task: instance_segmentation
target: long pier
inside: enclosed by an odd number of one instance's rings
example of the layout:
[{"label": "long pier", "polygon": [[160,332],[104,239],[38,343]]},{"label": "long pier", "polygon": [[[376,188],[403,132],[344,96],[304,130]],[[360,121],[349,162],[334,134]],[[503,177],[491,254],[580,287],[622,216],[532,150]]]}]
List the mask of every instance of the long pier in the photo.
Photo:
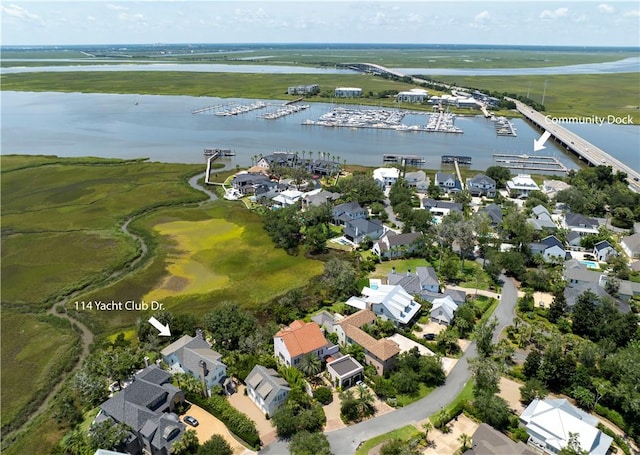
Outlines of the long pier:
[{"label": "long pier", "polygon": [[613,157],[603,150],[562,126],[551,121],[550,117],[543,114],[535,110],[531,107],[515,99],[507,98],[514,102],[518,111],[529,121],[538,128],[550,133],[554,141],[590,165],[594,166],[601,165],[610,166],[616,172],[622,172],[627,174],[630,189],[636,192],[640,192],[640,173],[629,166]]},{"label": "long pier", "polygon": [[493,154],[495,161],[504,167],[515,169],[538,171],[557,171],[565,173],[569,173],[569,169],[555,157],[549,156],[537,156],[506,154]]}]

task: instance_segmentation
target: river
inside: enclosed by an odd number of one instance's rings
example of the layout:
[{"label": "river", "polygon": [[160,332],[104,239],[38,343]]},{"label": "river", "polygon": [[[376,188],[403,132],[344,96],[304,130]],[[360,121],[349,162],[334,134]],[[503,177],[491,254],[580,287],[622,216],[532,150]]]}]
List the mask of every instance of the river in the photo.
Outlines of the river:
[{"label": "river", "polygon": [[[194,109],[225,103],[249,104],[255,100],[178,96],[60,93],[10,92],[4,91],[0,93],[2,105],[1,154],[40,154],[66,156],[91,156],[124,158],[147,157],[154,161],[195,163],[204,162],[203,151],[205,147],[227,148],[236,152],[236,156],[227,160],[228,165],[249,166],[253,155],[270,154],[276,151],[313,151],[315,156],[322,152],[341,157],[340,161],[374,166],[382,164],[382,154],[420,155],[426,158],[425,168],[439,168],[441,154],[472,156],[474,169],[482,169],[495,164],[492,153],[532,154],[533,141],[541,134],[522,119],[514,119],[518,137],[496,136],[493,122],[479,116],[456,118],[456,126],[461,127],[465,134],[451,134],[369,129],[333,128],[301,125],[304,119],[317,120],[319,116],[329,111],[332,105],[314,102],[309,109],[275,120],[268,120],[257,117],[283,103],[266,99],[267,108],[236,116],[222,117],[210,113],[192,114]],[[640,169],[638,128],[618,125],[580,125],[585,138],[636,169]],[[579,166],[577,160],[549,141],[541,153],[556,156],[571,169]],[[426,115],[407,115],[402,122],[408,125],[425,124]]]}]

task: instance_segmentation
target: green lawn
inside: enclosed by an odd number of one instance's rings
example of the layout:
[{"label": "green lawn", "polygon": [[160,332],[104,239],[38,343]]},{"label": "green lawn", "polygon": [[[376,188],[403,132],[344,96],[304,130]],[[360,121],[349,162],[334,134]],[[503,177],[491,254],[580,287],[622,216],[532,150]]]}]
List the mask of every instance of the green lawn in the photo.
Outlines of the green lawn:
[{"label": "green lawn", "polygon": [[424,384],[420,382],[420,388],[418,394],[412,395],[400,394],[396,397],[398,405],[403,407],[408,405],[423,398],[433,391],[436,387],[428,387]]},{"label": "green lawn", "polygon": [[416,267],[423,266],[432,266],[429,262],[424,259],[418,258],[412,258],[410,259],[399,259],[387,261],[384,261],[377,265],[376,269],[371,275],[372,278],[386,278],[394,267],[397,274],[405,274],[409,268],[413,274],[415,273]]},{"label": "green lawn", "polygon": [[368,455],[370,450],[377,446],[379,444],[392,439],[400,439],[404,441],[408,440],[413,437],[418,436],[421,432],[413,425],[409,425],[365,441],[356,451],[356,455]]}]

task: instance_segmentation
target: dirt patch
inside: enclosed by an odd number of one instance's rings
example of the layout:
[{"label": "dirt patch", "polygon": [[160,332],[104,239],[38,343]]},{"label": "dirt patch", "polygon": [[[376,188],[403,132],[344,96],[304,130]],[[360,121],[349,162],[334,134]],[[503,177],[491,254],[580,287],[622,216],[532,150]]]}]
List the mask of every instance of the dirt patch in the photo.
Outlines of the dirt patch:
[{"label": "dirt patch", "polygon": [[164,282],[161,288],[167,290],[177,292],[183,290],[189,284],[189,280],[183,277],[171,276]]},{"label": "dirt patch", "polygon": [[520,401],[520,388],[522,384],[514,380],[508,378],[502,377],[499,384],[500,389],[499,396],[505,400],[508,404],[509,408],[513,410],[519,415],[524,411],[525,407]]}]

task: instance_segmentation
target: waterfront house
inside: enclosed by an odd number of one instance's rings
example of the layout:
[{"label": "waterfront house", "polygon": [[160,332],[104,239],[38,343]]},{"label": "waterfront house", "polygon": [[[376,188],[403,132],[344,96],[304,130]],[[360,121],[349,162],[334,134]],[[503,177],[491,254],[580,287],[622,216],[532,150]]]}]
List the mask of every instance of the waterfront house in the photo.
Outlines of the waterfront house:
[{"label": "waterfront house", "polygon": [[251,195],[255,193],[255,189],[260,185],[264,184],[268,184],[271,182],[268,176],[262,173],[247,173],[243,172],[235,175],[232,179],[231,184],[233,188],[237,190],[243,195]]},{"label": "waterfront house", "polygon": [[184,424],[179,421],[177,411],[185,404],[185,397],[183,392],[171,384],[171,374],[159,368],[155,365],[151,365],[135,375],[131,384],[100,405],[100,410],[92,424],[99,424],[107,421],[113,424],[126,424],[128,435],[120,448],[130,454],[170,455],[172,447],[182,436],[186,429]]},{"label": "waterfront house", "polygon": [[341,194],[328,191],[321,188],[319,188],[304,194],[301,199],[302,209],[303,211],[308,209],[313,206],[319,207],[323,204],[327,203],[331,204],[341,197]]},{"label": "waterfront house", "polygon": [[283,378],[279,377],[275,370],[259,365],[255,365],[245,380],[247,395],[262,412],[264,414],[271,417],[275,412],[286,400],[291,389]]},{"label": "waterfront house", "polygon": [[472,196],[486,196],[490,198],[495,197],[496,193],[496,181],[489,177],[484,174],[478,174],[473,177],[466,180],[467,189]]},{"label": "waterfront house", "polygon": [[293,86],[288,87],[287,93],[290,95],[313,95],[319,93],[320,89],[319,84],[311,84],[307,85],[303,85]]},{"label": "waterfront house", "polygon": [[397,102],[416,103],[420,103],[424,101],[428,98],[428,92],[423,89],[414,88],[416,89],[411,89],[407,91],[401,91],[397,94],[396,98]]},{"label": "waterfront house", "polygon": [[406,182],[409,187],[415,188],[418,193],[426,193],[430,184],[430,180],[424,171],[420,170],[413,172],[406,172],[404,178]]},{"label": "waterfront house", "polygon": [[274,335],[274,354],[279,363],[289,366],[298,366],[303,356],[310,354],[317,356],[320,360],[324,361],[324,358],[338,351],[338,347],[327,341],[322,331],[317,323],[313,322],[306,323],[300,319],[292,322],[289,326],[282,329]]},{"label": "waterfront house", "polygon": [[599,422],[597,418],[573,406],[565,399],[534,399],[520,415],[520,421],[529,435],[528,444],[546,454],[557,454],[568,445],[572,434],[577,435],[579,446],[590,455],[607,455],[613,439],[596,428]]},{"label": "waterfront house", "polygon": [[414,232],[413,233],[397,234],[392,231],[386,231],[373,246],[372,251],[382,258],[392,259],[393,258],[400,258],[413,253],[416,247],[416,243],[420,238],[422,234]]},{"label": "waterfront house", "polygon": [[358,97],[362,96],[362,88],[348,87],[337,87],[334,91],[334,96],[337,98],[351,98]]},{"label": "waterfront house", "polygon": [[572,186],[560,180],[544,180],[541,191],[546,194],[550,199],[555,198],[559,192],[568,189]]},{"label": "waterfront house", "polygon": [[462,190],[462,186],[460,181],[456,177],[454,174],[447,173],[439,171],[435,175],[435,184],[447,193],[454,192],[458,192]]},{"label": "waterfront house", "polygon": [[400,170],[396,168],[390,167],[385,167],[381,168],[378,168],[373,171],[373,178],[380,187],[384,189],[393,186],[397,181],[400,176]]},{"label": "waterfront house", "polygon": [[204,338],[204,334],[202,330],[197,330],[194,337],[185,335],[162,350],[161,355],[164,362],[168,365],[169,369],[172,373],[186,373],[196,378],[206,385],[207,390],[210,390],[213,386],[221,383],[226,377],[226,365],[221,362],[221,354],[211,349],[211,344]]},{"label": "waterfront house", "polygon": [[529,174],[519,174],[506,182],[506,189],[511,197],[527,198],[529,194],[533,191],[538,191],[541,189],[539,187],[531,177]]},{"label": "waterfront house", "polygon": [[439,217],[443,217],[448,215],[452,212],[462,212],[463,208],[462,204],[454,202],[447,201],[435,200],[431,198],[424,198],[422,201],[422,205],[424,209],[429,211],[435,216]]},{"label": "waterfront house", "polygon": [[299,199],[301,199],[304,194],[303,192],[296,190],[285,190],[280,193],[272,199],[274,203],[282,207],[287,207],[293,205],[297,203]]}]

